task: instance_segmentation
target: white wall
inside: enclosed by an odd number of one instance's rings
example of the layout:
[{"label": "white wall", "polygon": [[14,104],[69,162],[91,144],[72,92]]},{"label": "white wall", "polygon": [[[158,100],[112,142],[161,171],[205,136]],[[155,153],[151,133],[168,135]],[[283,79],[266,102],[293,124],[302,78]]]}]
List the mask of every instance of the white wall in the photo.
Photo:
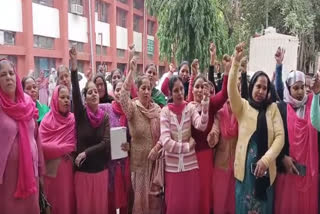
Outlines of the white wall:
[{"label": "white wall", "polygon": [[289,36],[278,34],[271,34],[263,36],[259,37],[250,39],[250,48],[248,69],[248,73],[253,73],[260,70],[265,71],[268,75],[271,78],[275,70],[276,62],[274,56],[279,46],[280,46],[286,49],[286,51],[283,63],[283,80],[285,80],[289,71],[297,69],[297,61],[299,41],[296,37]]},{"label": "white wall", "polygon": [[95,13],[95,21],[96,39],[96,43],[97,45],[101,45],[101,36],[98,34],[102,33],[102,45],[105,46],[109,46],[110,48],[110,25],[107,23],[98,21],[98,15],[99,14]]},{"label": "white wall", "polygon": [[0,10],[0,28],[1,30],[5,30],[17,32],[21,32],[23,31],[22,18],[22,0],[1,0],[0,3],[1,3]]},{"label": "white wall", "polygon": [[133,35],[133,39],[135,46],[135,51],[140,52],[142,52],[142,33],[136,32],[134,30]]},{"label": "white wall", "polygon": [[87,18],[69,13],[68,14],[68,38],[69,40],[78,42],[87,43],[88,41],[88,23]]},{"label": "white wall", "polygon": [[117,49],[127,50],[128,46],[128,33],[127,29],[119,26],[116,26],[117,45]]},{"label": "white wall", "polygon": [[33,17],[33,31],[34,35],[38,35],[43,36],[54,38],[60,38],[59,14],[59,10],[55,8],[49,7],[34,3],[32,3]]}]

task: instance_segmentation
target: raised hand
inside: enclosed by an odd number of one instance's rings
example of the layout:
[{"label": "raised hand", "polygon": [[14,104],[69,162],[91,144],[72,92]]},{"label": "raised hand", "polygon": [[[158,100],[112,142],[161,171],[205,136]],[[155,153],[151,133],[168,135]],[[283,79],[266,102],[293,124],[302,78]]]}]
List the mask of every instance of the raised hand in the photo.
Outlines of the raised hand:
[{"label": "raised hand", "polygon": [[278,65],[281,65],[283,62],[284,57],[285,53],[286,52],[284,48],[278,47],[277,52],[275,54],[275,58]]},{"label": "raised hand", "polygon": [[210,50],[209,48],[210,54],[210,65],[214,65],[215,60],[216,56],[216,47],[214,43],[212,43],[214,42],[210,43]]},{"label": "raised hand", "polygon": [[135,46],[136,45],[133,44],[129,45],[129,51],[128,49],[129,53],[129,63],[134,56],[135,50]]},{"label": "raised hand", "polygon": [[231,57],[228,55],[226,54],[223,56],[222,63],[224,71],[224,74],[227,75],[228,75],[231,68],[232,62]]},{"label": "raised hand", "polygon": [[130,61],[130,62],[129,66],[131,67],[129,67],[132,72],[136,72],[137,68],[137,65],[135,57],[134,59],[133,57]]},{"label": "raised hand", "polygon": [[198,73],[199,63],[198,59],[194,59],[191,65],[192,74],[193,76],[197,76]]},{"label": "raised hand", "polygon": [[236,46],[234,56],[234,60],[239,63],[240,63],[242,58],[243,58],[244,54],[244,50],[245,44],[246,43],[242,42],[240,43]]},{"label": "raised hand", "polygon": [[315,94],[319,94],[320,92],[320,75],[318,72],[313,79],[313,84],[311,88],[314,93]]},{"label": "raised hand", "polygon": [[76,71],[77,69],[77,52],[75,48],[76,47],[72,47],[69,51],[69,53],[71,64],[71,71]]},{"label": "raised hand", "polygon": [[247,71],[247,67],[248,59],[247,57],[243,57],[241,61],[240,62],[241,69],[242,68],[244,69],[240,70],[244,73],[248,72]]},{"label": "raised hand", "polygon": [[204,82],[203,85],[204,89],[203,87],[203,95],[204,95],[203,99],[206,100],[207,100],[210,95],[210,86],[208,82]]}]

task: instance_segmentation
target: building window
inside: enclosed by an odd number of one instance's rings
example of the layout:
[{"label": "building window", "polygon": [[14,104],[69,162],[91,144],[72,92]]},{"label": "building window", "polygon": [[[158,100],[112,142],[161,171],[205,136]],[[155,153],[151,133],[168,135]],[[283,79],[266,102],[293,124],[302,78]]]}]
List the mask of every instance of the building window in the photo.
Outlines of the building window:
[{"label": "building window", "polygon": [[117,0],[122,3],[127,4],[127,0]]},{"label": "building window", "polygon": [[98,14],[98,19],[99,21],[108,23],[108,11],[109,5],[107,3],[103,2],[100,0],[96,0],[96,5],[95,12],[99,13]]},{"label": "building window", "polygon": [[0,44],[9,45],[15,45],[15,32],[7,31],[1,31],[0,29]]},{"label": "building window", "polygon": [[78,52],[83,52],[84,50],[84,43],[73,41],[69,41],[69,48],[75,47]]},{"label": "building window", "polygon": [[[77,71],[83,74],[84,72],[84,61],[78,60],[77,61]],[[69,59],[69,68],[71,68],[71,62]],[[80,82],[80,77],[79,76],[81,75],[78,75],[78,78]],[[83,76],[82,74],[81,76]]]},{"label": "building window", "polygon": [[9,55],[0,55],[0,59],[6,58],[7,59],[13,63],[17,71],[17,56]]},{"label": "building window", "polygon": [[148,21],[147,24],[147,33],[148,35],[152,35],[153,37],[154,33],[154,22],[152,21]]},{"label": "building window", "polygon": [[127,16],[127,12],[123,10],[119,9],[117,9],[117,24],[118,26],[126,28],[127,22],[126,23]]},{"label": "building window", "polygon": [[101,49],[102,51],[102,55],[107,55],[107,47],[106,46],[102,46],[97,44],[96,47],[96,53],[97,55],[101,55]]},{"label": "building window", "polygon": [[123,74],[126,69],[126,64],[122,63],[118,63],[117,66],[118,70],[119,68]]},{"label": "building window", "polygon": [[38,77],[41,70],[43,70],[45,73],[46,74],[47,72],[48,74],[51,69],[52,68],[56,68],[56,62],[54,58],[46,58],[40,57],[36,57],[34,58],[35,64],[35,69],[34,74],[33,74],[36,79]]},{"label": "building window", "polygon": [[142,18],[136,15],[134,15],[133,29],[135,32],[139,32],[141,33],[142,31],[140,23],[141,23],[142,19]]},{"label": "building window", "polygon": [[84,15],[84,7],[83,0],[69,0],[68,3],[68,11],[71,13],[79,15]]},{"label": "building window", "polygon": [[51,7],[55,6],[54,5],[54,4],[53,0],[32,0],[33,2],[39,4]]},{"label": "building window", "polygon": [[35,48],[52,49],[54,48],[54,38],[46,37],[42,36],[34,35],[34,46]]},{"label": "building window", "polygon": [[144,8],[144,1],[142,0],[134,0],[133,3],[133,7],[136,9],[140,10]]},{"label": "building window", "polygon": [[84,61],[82,61],[78,60],[77,63],[77,68],[78,72],[84,73]]},{"label": "building window", "polygon": [[125,50],[119,49],[117,49],[117,56],[122,58],[125,57]]}]

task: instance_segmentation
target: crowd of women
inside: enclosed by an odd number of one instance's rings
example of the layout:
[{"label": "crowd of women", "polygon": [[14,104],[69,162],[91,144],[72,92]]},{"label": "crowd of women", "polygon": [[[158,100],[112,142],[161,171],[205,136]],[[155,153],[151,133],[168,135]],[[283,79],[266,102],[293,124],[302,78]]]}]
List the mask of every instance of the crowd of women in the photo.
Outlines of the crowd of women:
[{"label": "crowd of women", "polygon": [[[88,81],[82,92],[79,87],[77,65],[77,53],[73,47],[70,51],[71,67],[61,66],[57,69],[58,81],[51,98],[50,108],[39,101],[39,86],[33,77],[24,77],[21,82],[13,64],[6,59],[0,60],[0,129],[1,136],[0,165],[0,212],[4,214],[43,213],[64,214],[98,214],[115,213],[154,214],[158,213],[177,214],[227,214],[307,213],[318,214],[319,192],[319,166],[318,133],[320,129],[320,108],[319,103],[320,75],[316,75],[309,91],[306,87],[305,73],[295,70],[290,72],[283,83],[281,66],[286,52],[280,48],[275,53],[275,76],[271,81],[264,71],[256,71],[249,81],[244,54],[244,43],[236,46],[233,57],[225,55],[219,67],[216,62],[216,48],[214,44],[210,45],[210,66],[207,76],[200,73],[198,60],[194,60],[191,65],[185,61],[178,67],[178,75],[174,75],[175,68],[172,63],[160,91],[156,87],[159,72],[154,64],[146,65],[143,76],[138,74],[133,45],[129,49],[129,63],[125,78],[119,70],[112,71],[109,80],[113,87],[112,97],[108,91],[105,77],[100,73]],[[127,142],[115,142],[130,156],[120,159],[111,159],[111,128],[127,127]],[[216,81],[215,75],[223,73],[222,78]]]}]

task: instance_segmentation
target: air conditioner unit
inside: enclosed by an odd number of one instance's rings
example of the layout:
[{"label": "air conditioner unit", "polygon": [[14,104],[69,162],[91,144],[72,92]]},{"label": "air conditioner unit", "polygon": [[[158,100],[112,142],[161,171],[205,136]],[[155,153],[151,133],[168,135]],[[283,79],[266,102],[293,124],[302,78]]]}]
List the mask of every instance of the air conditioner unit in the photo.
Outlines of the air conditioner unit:
[{"label": "air conditioner unit", "polygon": [[71,13],[79,15],[83,15],[83,6],[78,4],[71,4]]}]

